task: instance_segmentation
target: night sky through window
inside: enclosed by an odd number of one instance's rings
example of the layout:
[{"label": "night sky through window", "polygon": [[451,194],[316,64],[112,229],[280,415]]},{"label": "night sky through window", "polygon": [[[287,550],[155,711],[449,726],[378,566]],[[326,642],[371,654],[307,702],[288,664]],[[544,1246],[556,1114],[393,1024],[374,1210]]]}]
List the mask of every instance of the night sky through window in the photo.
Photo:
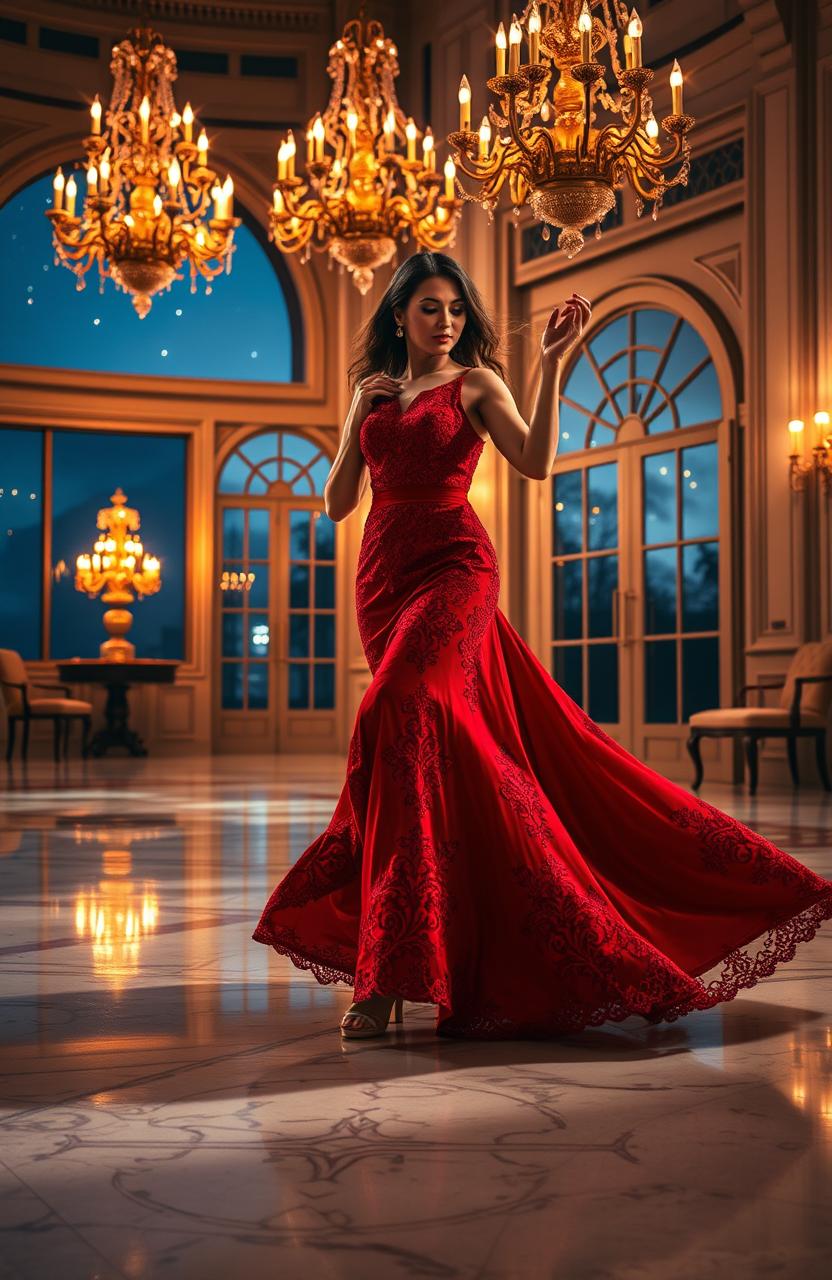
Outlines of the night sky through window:
[{"label": "night sky through window", "polygon": [[[166,293],[155,296],[150,314],[140,321],[129,298],[108,279],[101,294],[96,266],[87,273],[85,288],[78,293],[74,273],[64,266],[55,266],[50,224],[44,214],[52,199],[52,174],[20,190],[0,210],[0,261],[4,286],[0,303],[1,359],[5,363],[148,375],[281,382],[292,381],[291,330],[283,290],[265,251],[244,224],[237,229],[231,274],[216,277],[211,295],[205,296],[205,282],[199,278],[195,295],[190,293],[189,272]],[[83,175],[78,173],[79,201],[85,188]]]}]

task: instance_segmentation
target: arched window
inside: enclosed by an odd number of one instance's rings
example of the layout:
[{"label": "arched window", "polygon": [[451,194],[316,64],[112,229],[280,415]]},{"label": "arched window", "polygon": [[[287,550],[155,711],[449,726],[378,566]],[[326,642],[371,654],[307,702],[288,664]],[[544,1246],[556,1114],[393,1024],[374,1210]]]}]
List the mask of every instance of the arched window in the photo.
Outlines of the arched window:
[{"label": "arched window", "polygon": [[323,449],[305,436],[286,431],[269,430],[248,437],[228,457],[222,469],[218,486],[220,494],[243,494],[255,496],[267,493],[275,484],[282,484],[288,492],[298,495],[312,496],[321,495],[332,463]]},{"label": "arched window", "polygon": [[701,336],[686,319],[665,309],[635,307],[607,322],[585,345],[567,377],[561,400],[558,455],[614,443],[625,421],[650,436],[683,428],[719,422],[722,417],[721,393],[713,360]]},{"label": "arched window", "polygon": [[255,381],[289,382],[303,378],[303,344],[298,303],[287,272],[277,252],[271,249],[259,225],[237,206],[245,223],[235,231],[232,270],[217,277],[208,296],[202,279],[191,294],[187,269],[168,291],[155,296],[149,315],[139,320],[130,299],[108,279],[100,291],[97,267],[89,269],[84,289],[77,291],[74,273],[55,262],[50,225],[44,214],[52,201],[52,176],[45,176],[20,189],[0,210],[0,264],[4,281],[0,313],[3,336],[2,360],[6,363],[131,374]]},{"label": "arched window", "polygon": [[697,327],[682,315],[652,299],[648,305],[633,304],[601,322],[579,346],[564,382],[557,458],[551,484],[551,663],[554,677],[595,721],[612,726],[624,746],[648,759],[652,749],[671,774],[683,772],[685,724],[696,710],[720,705],[721,677],[730,649],[730,563],[721,521],[727,506],[719,497],[726,480],[721,442],[725,416],[719,344],[712,332],[707,345]]},{"label": "arched window", "polygon": [[218,480],[218,704],[218,741],[233,750],[258,739],[279,749],[320,750],[322,736],[330,732],[331,714],[336,706],[336,526],[322,509],[322,494],[332,461],[322,446],[299,431],[271,428],[253,432],[239,441],[222,462]]}]

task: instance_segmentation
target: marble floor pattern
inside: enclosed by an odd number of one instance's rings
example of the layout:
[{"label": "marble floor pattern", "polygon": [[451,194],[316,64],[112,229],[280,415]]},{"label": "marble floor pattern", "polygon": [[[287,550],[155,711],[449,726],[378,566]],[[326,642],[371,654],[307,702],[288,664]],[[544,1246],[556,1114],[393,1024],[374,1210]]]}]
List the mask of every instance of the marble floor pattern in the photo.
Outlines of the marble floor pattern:
[{"label": "marble floor pattern", "polygon": [[[327,823],[344,775],[342,758],[285,757],[40,763],[0,773],[0,1280],[59,1275],[64,1280],[264,1278],[511,1280],[515,1277],[639,1280],[828,1276],[832,1249],[832,925],[771,978],[730,1004],[652,1029],[636,1019],[548,1043],[481,1044],[436,1040],[429,1007],[406,1005],[404,1027],[382,1041],[341,1043],[336,1025],[351,996],[344,987],[325,987],[249,938],[272,884]],[[751,799],[738,787],[705,785],[702,794],[823,873],[832,876],[832,798],[817,791],[768,790]]]}]

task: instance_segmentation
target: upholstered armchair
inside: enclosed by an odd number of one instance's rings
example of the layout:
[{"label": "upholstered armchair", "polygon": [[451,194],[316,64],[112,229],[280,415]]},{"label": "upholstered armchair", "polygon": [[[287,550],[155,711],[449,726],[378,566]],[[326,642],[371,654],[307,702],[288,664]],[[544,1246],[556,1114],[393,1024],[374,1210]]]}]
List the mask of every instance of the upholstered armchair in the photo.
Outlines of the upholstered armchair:
[{"label": "upholstered armchair", "polygon": [[[27,759],[30,725],[33,720],[51,719],[53,723],[53,752],[55,761],[59,761],[63,749],[65,759],[68,755],[70,723],[76,718],[82,721],[82,753],[86,754],[87,740],[91,722],[92,705],[88,702],[71,698],[69,689],[63,685],[39,684],[28,681],[24,663],[20,655],[12,650],[0,649],[0,684],[7,717],[7,761],[12,760],[18,722],[22,722],[22,758]],[[32,688],[60,693],[60,697],[32,698],[29,693]]]},{"label": "upholstered armchair", "polygon": [[[832,641],[807,643],[797,651],[784,678],[760,684],[743,686],[734,707],[699,711],[690,716],[687,747],[697,772],[692,787],[697,790],[703,779],[703,770],[699,742],[702,737],[743,738],[749,773],[750,793],[755,794],[758,775],[757,752],[759,740],[785,736],[790,771],[795,786],[799,786],[797,740],[801,737],[814,738],[818,773],[825,789],[832,790],[826,756],[826,735],[832,699]],[[778,706],[766,706],[763,702],[765,689],[782,689]],[[745,697],[751,690],[758,691],[759,706],[746,706]]]}]

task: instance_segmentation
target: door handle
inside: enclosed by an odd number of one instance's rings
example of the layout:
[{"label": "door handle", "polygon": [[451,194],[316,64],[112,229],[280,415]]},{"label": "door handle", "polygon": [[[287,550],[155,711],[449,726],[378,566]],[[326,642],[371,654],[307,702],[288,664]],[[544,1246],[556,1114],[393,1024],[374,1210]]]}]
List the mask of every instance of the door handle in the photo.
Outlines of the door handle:
[{"label": "door handle", "polygon": [[625,592],[624,623],[624,644],[630,645],[636,641],[635,626],[631,626],[630,602],[632,601],[637,604],[638,598],[638,593],[634,590],[628,590]]}]

